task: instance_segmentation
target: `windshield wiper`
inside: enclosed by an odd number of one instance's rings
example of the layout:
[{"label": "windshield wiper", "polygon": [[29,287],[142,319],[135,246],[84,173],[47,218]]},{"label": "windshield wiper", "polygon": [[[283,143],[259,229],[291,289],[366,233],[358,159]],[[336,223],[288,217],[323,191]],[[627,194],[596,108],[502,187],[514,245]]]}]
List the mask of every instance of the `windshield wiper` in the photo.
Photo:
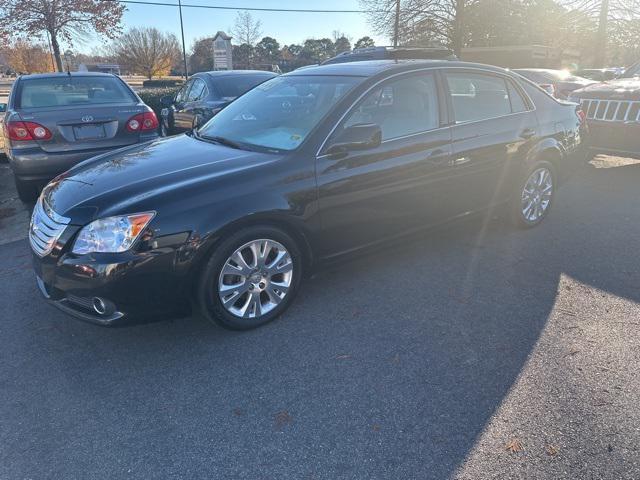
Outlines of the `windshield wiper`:
[{"label": "windshield wiper", "polygon": [[236,149],[243,149],[242,145],[238,143],[224,137],[218,136],[197,135],[201,138],[226,146]]}]

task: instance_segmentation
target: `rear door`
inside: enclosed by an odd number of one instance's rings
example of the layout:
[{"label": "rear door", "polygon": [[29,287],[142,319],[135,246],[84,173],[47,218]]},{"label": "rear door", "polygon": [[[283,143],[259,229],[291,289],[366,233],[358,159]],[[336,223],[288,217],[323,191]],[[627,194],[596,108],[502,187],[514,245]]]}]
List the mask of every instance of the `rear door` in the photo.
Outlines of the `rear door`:
[{"label": "rear door", "polygon": [[[444,125],[438,92],[438,77],[430,71],[403,75],[388,80],[373,88],[354,106],[327,141],[317,160],[317,172],[323,233],[322,245],[325,256],[345,251],[437,223],[450,214],[447,201],[447,181],[450,159],[450,128]],[[379,125],[382,131],[382,144],[369,150],[347,152],[340,157],[322,154],[346,126],[371,123]]]},{"label": "rear door", "polygon": [[17,110],[22,121],[35,122],[47,128],[52,133],[52,140],[39,142],[39,146],[46,152],[63,152],[120,147],[139,142],[139,132],[129,132],[126,127],[128,120],[138,113],[146,111],[135,96],[119,78],[108,76],[69,76],[21,80]]},{"label": "rear door", "polygon": [[450,113],[454,123],[452,129],[452,175],[455,179],[455,195],[451,196],[452,208],[460,212],[476,211],[505,200],[510,194],[529,144],[537,138],[537,119],[528,98],[514,82],[506,76],[487,71],[448,69],[444,71],[445,84],[448,94]]}]

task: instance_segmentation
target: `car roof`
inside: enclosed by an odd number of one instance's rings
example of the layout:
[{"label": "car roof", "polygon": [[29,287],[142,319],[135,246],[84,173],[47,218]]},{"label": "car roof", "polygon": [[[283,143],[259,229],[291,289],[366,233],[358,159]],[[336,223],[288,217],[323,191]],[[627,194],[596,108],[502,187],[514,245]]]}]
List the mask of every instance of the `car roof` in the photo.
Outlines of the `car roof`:
[{"label": "car roof", "polygon": [[50,78],[75,77],[99,76],[108,77],[115,77],[115,75],[109,73],[97,72],[56,72],[54,73],[43,73],[22,75],[18,78],[25,79]]},{"label": "car roof", "polygon": [[239,76],[248,75],[266,75],[277,76],[276,73],[264,70],[221,70],[219,71],[212,71],[202,72],[192,75],[194,76],[203,75],[207,75],[212,78],[221,77]]},{"label": "car roof", "polygon": [[339,63],[305,67],[304,69],[295,70],[284,75],[285,76],[327,75],[344,76],[353,76],[370,77],[383,72],[390,72],[410,70],[421,67],[426,68],[478,68],[499,73],[508,73],[508,71],[502,68],[494,66],[469,62],[446,60],[404,59],[402,60],[374,60]]}]

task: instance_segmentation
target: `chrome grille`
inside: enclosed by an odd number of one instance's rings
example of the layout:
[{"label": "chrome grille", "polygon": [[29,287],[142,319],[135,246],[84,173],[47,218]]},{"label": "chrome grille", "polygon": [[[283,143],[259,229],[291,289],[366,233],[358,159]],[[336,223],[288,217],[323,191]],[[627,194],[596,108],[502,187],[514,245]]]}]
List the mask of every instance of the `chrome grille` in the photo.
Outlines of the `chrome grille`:
[{"label": "chrome grille", "polygon": [[37,255],[43,257],[50,253],[66,227],[69,223],[70,219],[60,216],[54,212],[49,207],[45,207],[44,201],[40,197],[34,208],[31,219],[29,234],[30,243],[32,248]]},{"label": "chrome grille", "polygon": [[615,100],[582,99],[580,102],[583,110],[586,114],[588,119],[611,122],[640,122],[640,101]]}]

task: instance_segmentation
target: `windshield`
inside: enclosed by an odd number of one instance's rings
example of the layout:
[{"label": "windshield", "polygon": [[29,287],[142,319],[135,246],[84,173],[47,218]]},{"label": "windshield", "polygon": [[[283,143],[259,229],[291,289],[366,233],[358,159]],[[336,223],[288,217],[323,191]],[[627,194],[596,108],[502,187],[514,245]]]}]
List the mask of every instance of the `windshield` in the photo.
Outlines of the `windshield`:
[{"label": "windshield", "polygon": [[640,62],[637,63],[629,67],[621,76],[621,77],[626,78],[628,78],[640,76]]},{"label": "windshield", "polygon": [[126,103],[136,103],[136,98],[120,80],[114,77],[84,76],[65,76],[25,79],[21,81],[20,95],[18,101],[18,106],[22,108],[39,108],[93,104]]},{"label": "windshield", "polygon": [[270,150],[294,150],[303,142],[311,131],[336,103],[363,78],[359,77],[321,76],[308,76],[302,75],[277,77],[260,85],[237,99],[215,116],[198,131],[199,135],[205,138],[217,138],[240,145],[259,147]]}]

